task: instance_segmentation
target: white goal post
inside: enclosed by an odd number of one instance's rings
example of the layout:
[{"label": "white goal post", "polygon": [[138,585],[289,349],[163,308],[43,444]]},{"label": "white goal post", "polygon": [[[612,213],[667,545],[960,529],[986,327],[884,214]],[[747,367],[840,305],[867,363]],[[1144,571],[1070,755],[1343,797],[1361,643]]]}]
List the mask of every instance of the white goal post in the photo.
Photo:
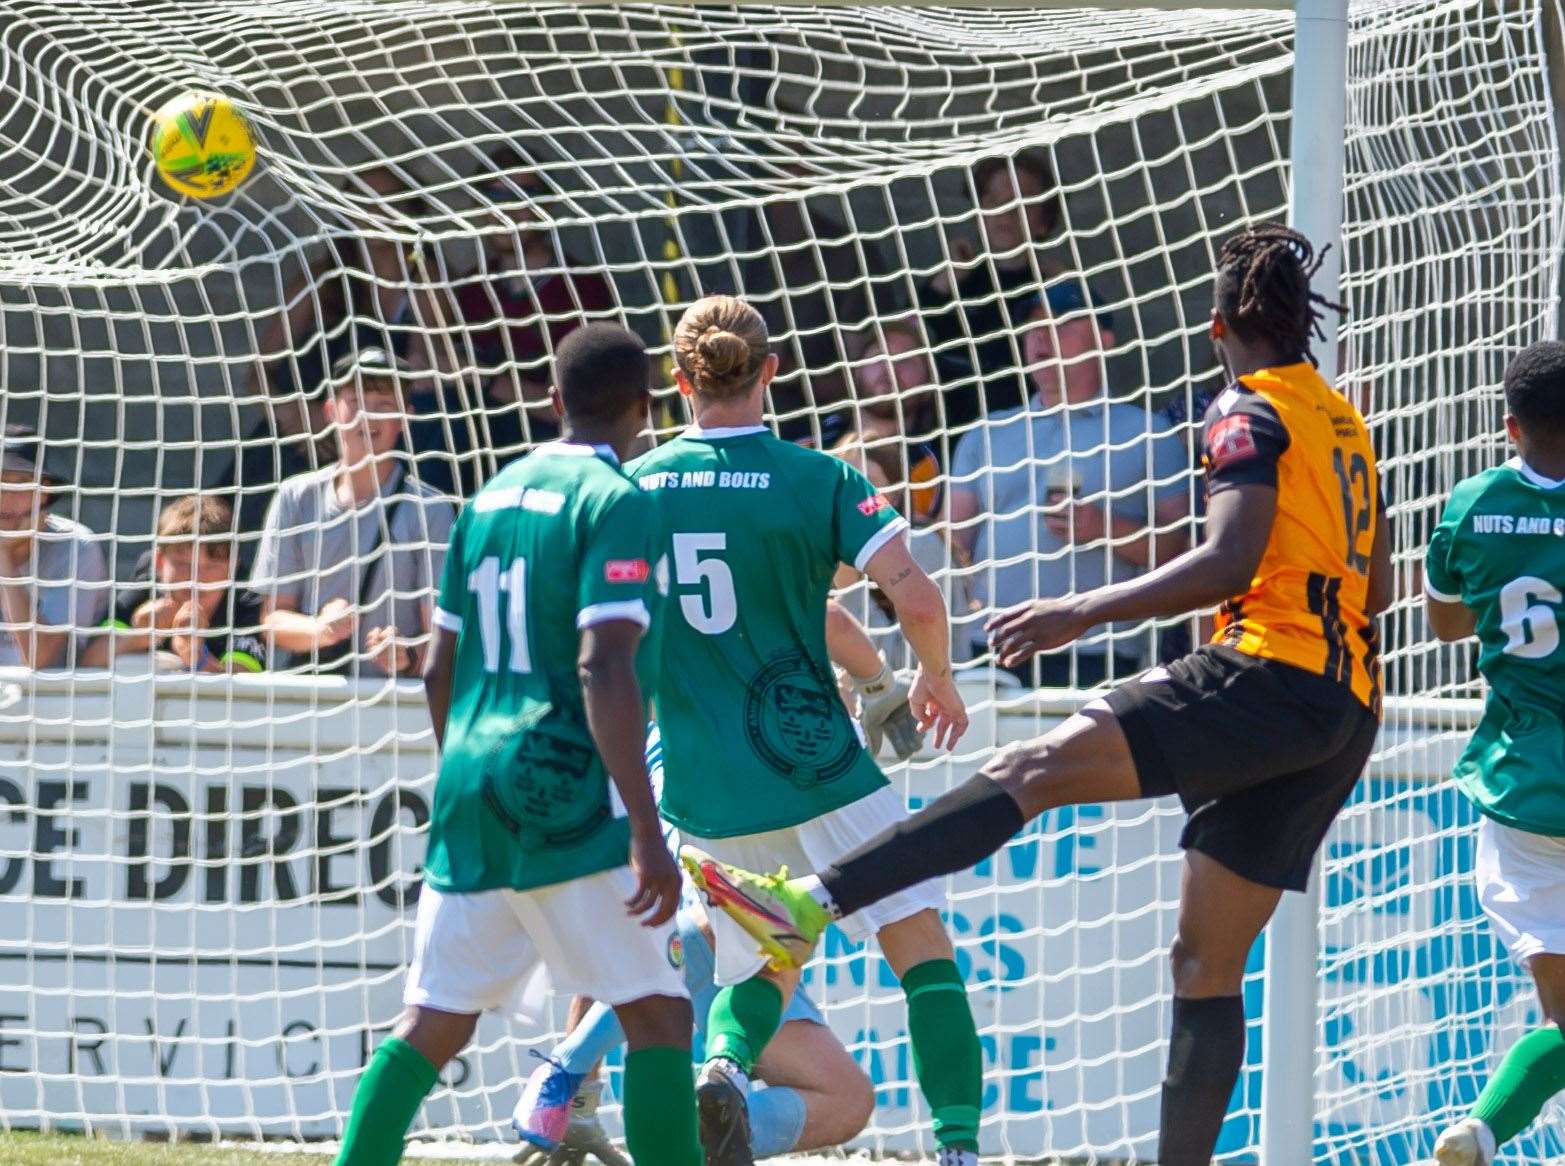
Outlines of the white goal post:
[{"label": "white goal post", "polygon": [[[1200,482],[1190,448],[1202,401],[1223,384],[1207,338],[1213,262],[1222,240],[1249,223],[1287,219],[1329,252],[1315,289],[1349,306],[1314,353],[1371,421],[1397,532],[1397,600],[1385,622],[1386,729],[1366,779],[1328,841],[1309,895],[1287,897],[1245,979],[1250,1042],[1219,1156],[1274,1165],[1419,1162],[1531,1011],[1524,977],[1492,939],[1470,891],[1472,812],[1444,780],[1481,696],[1466,651],[1432,643],[1419,608],[1421,548],[1452,484],[1501,457],[1500,372],[1510,351],[1558,332],[1565,215],[1555,98],[1560,0],[1310,0],[1281,4],[801,4],[557,3],[516,0],[0,0],[0,421],[42,435],[34,490],[57,516],[0,586],[24,589],[41,614],[0,628],[0,1126],[321,1140],[339,1135],[363,1061],[398,1013],[435,763],[418,681],[384,676],[367,630],[394,624],[412,645],[445,526],[436,509],[386,504],[345,555],[362,566],[339,591],[359,621],[344,658],[278,652],[192,676],[188,662],[109,625],[149,597],[131,579],[168,505],[196,493],[232,504],[239,541],[229,566],[265,600],[318,604],[325,575],[279,555],[254,569],[263,528],[298,551],[327,523],[269,507],[279,479],[332,465],[338,433],[322,402],[330,363],[379,344],[410,360],[400,438],[410,480],[458,495],[552,432],[541,397],[554,344],[583,319],[624,321],[665,361],[672,321],[700,293],[732,290],[761,306],[784,364],[767,407],[779,432],[857,460],[916,521],[913,546],[947,593],[975,729],[955,755],[884,764],[910,802],[922,802],[1194,634],[1187,621],[1110,628],[1080,645],[1038,691],[1000,671],[980,645],[984,617],[1011,597],[1120,579],[1170,555],[1198,528]],[[1052,812],[951,888],[950,923],[985,1047],[984,1152],[1013,1161],[1150,1161],[1168,1022],[1167,958],[1180,882],[1177,804]],[[805,984],[877,1089],[877,1112],[855,1146],[882,1154],[931,1150],[894,979],[879,958],[831,933]],[[252,179],[230,198],[196,204],[161,189],[145,152],[148,112],[185,88],[222,92],[252,121],[262,156]],[[419,1116],[420,1140],[502,1142],[520,1083],[565,1014],[553,997],[543,1029],[492,1016]],[[1517,1140],[1510,1161],[1531,1165],[1565,1156],[1557,1113]],[[843,594],[894,662],[905,649],[871,594]],[[677,393],[660,384],[654,437],[685,423]],[[17,660],[63,626],[62,654],[35,670]],[[249,634],[260,617],[247,608],[207,620]]]}]

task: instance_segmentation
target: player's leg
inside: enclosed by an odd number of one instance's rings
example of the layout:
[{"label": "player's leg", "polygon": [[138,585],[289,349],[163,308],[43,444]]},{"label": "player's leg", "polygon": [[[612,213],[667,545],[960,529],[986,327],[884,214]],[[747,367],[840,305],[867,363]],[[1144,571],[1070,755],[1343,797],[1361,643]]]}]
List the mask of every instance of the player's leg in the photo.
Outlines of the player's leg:
[{"label": "player's leg", "polygon": [[514,897],[513,904],[559,989],[590,996],[613,1007],[626,1034],[628,1048],[624,1073],[624,1119],[627,1144],[638,1166],[699,1166],[701,1155],[696,1133],[694,1084],[690,1067],[692,1019],[689,1001],[676,960],[678,945],[672,922],[652,929],[626,914],[624,905],[633,895],[636,881],[626,866]]},{"label": "player's leg", "polygon": [[927,908],[882,926],[877,935],[884,956],[898,978],[906,999],[909,1037],[915,1074],[930,1111],[940,1164],[976,1164],[982,1097],[982,1051],[969,1001],[948,934],[935,910]]},{"label": "player's leg", "polygon": [[755,1129],[749,1107],[751,1097],[750,1084],[761,1054],[779,1031],[785,1007],[797,987],[799,970],[764,968],[744,980],[719,987],[708,1011],[706,1025],[706,1059],[697,1078],[696,1091],[702,1143],[710,1166],[747,1166],[754,1161],[751,1144]]},{"label": "player's leg", "polygon": [[580,995],[573,997],[567,1020],[568,1034],[552,1048],[529,1077],[513,1114],[512,1125],[521,1140],[551,1151],[564,1139],[574,1117],[579,1118],[583,1110],[596,1110],[596,1083],[589,1080],[603,1058],[624,1042],[624,1031],[612,1007]]},{"label": "player's leg", "polygon": [[702,1153],[697,1133],[696,1108],[690,1046],[693,1017],[688,997],[657,994],[614,1005],[615,1011],[625,1031],[627,1047],[624,1072],[624,1124],[627,1147],[638,1166],[700,1166]]},{"label": "player's leg", "polygon": [[1484,818],[1479,825],[1476,872],[1481,902],[1495,930],[1518,961],[1527,967],[1537,986],[1544,1023],[1513,1045],[1487,1084],[1467,1118],[1441,1133],[1434,1151],[1439,1166],[1488,1166],[1499,1147],[1529,1126],[1551,1098],[1565,1090],[1565,841],[1517,830]]},{"label": "player's leg", "polygon": [[775,959],[803,964],[827,924],[935,878],[966,870],[995,853],[1031,819],[1051,807],[1085,802],[1102,803],[1146,796],[1117,718],[1103,703],[1094,702],[1042,737],[1002,749],[966,782],[815,870],[816,874],[793,880],[755,874],[756,864],[714,862],[693,846],[680,851],[690,876],[723,912],[737,919],[756,943]]},{"label": "player's leg", "polygon": [[1208,1166],[1242,1065],[1246,1043],[1242,980],[1248,954],[1279,901],[1282,890],[1249,881],[1202,852],[1191,850],[1186,855],[1177,932],[1170,954],[1174,987],[1173,1020],[1161,1104],[1159,1163],[1163,1166]]},{"label": "player's leg", "polygon": [[[1298,669],[1279,676],[1247,666],[1230,678],[1208,721],[1198,705],[1145,706],[1125,712],[1140,764],[1156,780],[1157,759],[1141,736],[1147,731],[1158,741],[1172,782],[1192,812],[1180,840],[1186,854],[1177,936],[1170,952],[1175,993],[1168,1059],[1163,1089],[1159,1162],[1166,1166],[1208,1166],[1244,1059],[1245,1029],[1242,983],[1248,955],[1285,890],[1302,891],[1307,887],[1315,854],[1364,769],[1380,727],[1373,713],[1333,686]],[[1308,767],[1244,785],[1246,771],[1262,771],[1279,758],[1308,760]],[[1224,731],[1223,723],[1231,720],[1241,727]]]},{"label": "player's leg", "polygon": [[408,1008],[389,1037],[380,1044],[359,1081],[336,1166],[391,1166],[401,1159],[406,1134],[442,1068],[470,1039],[480,1012],[503,1001],[518,976],[524,975],[536,961],[534,949],[498,891],[469,894],[443,894],[425,885],[420,896],[414,943],[414,955],[403,997]]},{"label": "player's leg", "polygon": [[767,1087],[752,1092],[750,1103],[754,1157],[759,1159],[793,1151],[802,1152],[841,1145],[860,1133],[873,1113],[875,1100],[872,1082],[819,1016],[802,991],[796,993],[781,1027],[757,1062],[757,1076]]}]

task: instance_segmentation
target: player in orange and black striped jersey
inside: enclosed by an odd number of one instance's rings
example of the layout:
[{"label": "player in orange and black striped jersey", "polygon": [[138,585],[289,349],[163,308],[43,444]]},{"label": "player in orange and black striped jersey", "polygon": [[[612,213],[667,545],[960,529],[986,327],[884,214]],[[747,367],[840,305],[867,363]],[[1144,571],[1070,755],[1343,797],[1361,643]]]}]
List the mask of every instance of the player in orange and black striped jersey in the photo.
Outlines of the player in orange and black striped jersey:
[{"label": "player in orange and black striped jersey", "polygon": [[1207,411],[1203,440],[1209,495],[1203,544],[1144,576],[1084,594],[1030,601],[996,615],[988,624],[992,647],[1006,667],[1068,644],[1095,624],[1178,616],[1223,605],[1216,641],[1113,690],[1041,738],[999,751],[971,780],[806,880],[761,877],[728,867],[712,871],[735,891],[723,909],[753,913],[757,929],[796,959],[806,955],[826,924],[921,880],[965,869],[995,852],[1029,820],[1054,807],[1177,794],[1190,815],[1181,840],[1187,853],[1177,937],[1171,953],[1175,996],[1158,1159],[1165,1166],[1208,1166],[1244,1054],[1243,974],[1249,950],[1286,889],[1304,890],[1315,853],[1361,774],[1378,731],[1379,701],[1374,620],[1390,601],[1390,540],[1367,426],[1353,406],[1318,375],[1309,348],[1327,302],[1309,288],[1320,261],[1306,238],[1281,226],[1262,226],[1231,238],[1220,252],[1210,333],[1232,381]]}]

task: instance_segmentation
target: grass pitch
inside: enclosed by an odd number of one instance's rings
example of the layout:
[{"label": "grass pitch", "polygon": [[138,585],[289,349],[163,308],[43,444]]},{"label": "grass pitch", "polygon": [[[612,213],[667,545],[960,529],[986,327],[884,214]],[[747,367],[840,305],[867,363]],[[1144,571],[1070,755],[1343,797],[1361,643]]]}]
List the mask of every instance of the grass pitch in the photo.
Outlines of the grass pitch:
[{"label": "grass pitch", "polygon": [[65,1134],[16,1133],[0,1133],[0,1166],[199,1166],[323,1166],[327,1166],[330,1158],[311,1154],[287,1154],[215,1147],[211,1145],[192,1143],[164,1144],[139,1141],[112,1141]]}]

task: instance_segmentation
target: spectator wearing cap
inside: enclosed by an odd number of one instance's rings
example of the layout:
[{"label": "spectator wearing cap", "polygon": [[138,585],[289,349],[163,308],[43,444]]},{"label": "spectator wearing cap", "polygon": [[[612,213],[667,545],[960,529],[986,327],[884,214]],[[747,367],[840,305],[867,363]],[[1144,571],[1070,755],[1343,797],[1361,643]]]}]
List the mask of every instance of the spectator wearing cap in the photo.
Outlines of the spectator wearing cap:
[{"label": "spectator wearing cap", "polygon": [[407,363],[376,347],[345,359],[336,366],[325,409],[337,443],[336,463],[283,481],[268,510],[250,584],[262,596],[263,626],[271,643],[273,667],[299,667],[350,674],[412,676],[419,673],[430,624],[432,597],[456,512],[452,502],[413,477],[396,450],[404,425],[401,381],[412,373]]},{"label": "spectator wearing cap", "polygon": [[94,631],[102,622],[109,603],[109,576],[104,551],[93,533],[80,523],[47,511],[63,483],[43,466],[41,443],[32,429],[8,424],[0,441],[0,625],[0,664],[41,669],[73,666],[91,641]]},{"label": "spectator wearing cap", "polygon": [[175,500],[163,509],[157,522],[154,547],[139,557],[128,586],[119,593],[109,625],[114,634],[97,637],[84,653],[82,663],[95,667],[109,664],[112,656],[152,652],[160,669],[206,672],[257,672],[263,670],[269,647],[261,633],[262,605],[258,596],[234,584],[233,515],[226,503],[216,497],[192,495]]},{"label": "spectator wearing cap", "polygon": [[948,241],[946,261],[917,290],[918,302],[936,349],[937,371],[944,387],[946,424],[957,432],[978,419],[1021,406],[1029,394],[1018,348],[1018,334],[1042,284],[1064,272],[1039,252],[1060,225],[1061,203],[1053,167],[1045,150],[1027,149],[1010,158],[999,156],[982,159],[971,174],[978,201],[982,246],[962,235]]},{"label": "spectator wearing cap", "polygon": [[[548,401],[548,362],[557,345],[584,322],[612,314],[618,306],[610,281],[557,248],[553,234],[543,223],[535,201],[545,187],[516,153],[497,154],[497,174],[477,189],[501,217],[501,225],[483,234],[479,269],[455,283],[448,293],[423,296],[419,313],[425,326],[449,337],[451,342],[429,344],[427,357],[441,382],[415,405],[423,417],[413,431],[413,443],[424,479],[462,493],[471,493],[487,476],[474,453],[487,447],[498,467],[530,445],[559,436],[558,422]],[[428,451],[447,450],[458,471],[442,470]],[[464,383],[476,374],[476,392]]]},{"label": "spectator wearing cap", "polygon": [[[1053,283],[1031,313],[1021,339],[1034,393],[1025,406],[999,414],[962,436],[953,457],[949,511],[955,550],[973,563],[973,589],[983,611],[996,611],[1033,598],[1081,592],[1136,576],[1151,563],[1165,561],[1187,545],[1184,447],[1177,433],[1143,406],[1110,400],[1105,390],[1102,353],[1113,344],[1112,318],[1077,280]],[[1072,652],[1045,654],[1015,673],[1026,684],[1085,687],[1138,670],[1148,655],[1147,634],[1115,625],[1080,641]],[[971,620],[965,636],[975,656],[984,652],[981,620]]]}]

